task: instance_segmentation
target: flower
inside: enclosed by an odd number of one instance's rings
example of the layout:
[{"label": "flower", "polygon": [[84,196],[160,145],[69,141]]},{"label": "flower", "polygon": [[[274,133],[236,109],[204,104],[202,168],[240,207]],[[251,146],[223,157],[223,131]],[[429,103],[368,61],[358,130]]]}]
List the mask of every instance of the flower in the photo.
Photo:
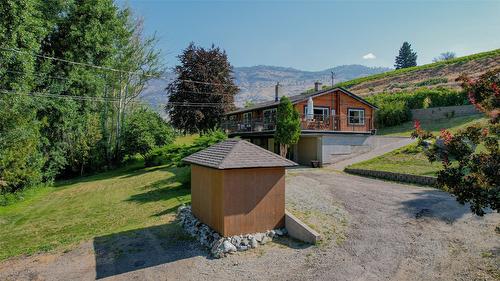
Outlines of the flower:
[{"label": "flower", "polygon": [[453,134],[449,131],[445,129],[441,129],[440,134],[440,136],[443,140],[446,145],[448,145],[453,139]]}]

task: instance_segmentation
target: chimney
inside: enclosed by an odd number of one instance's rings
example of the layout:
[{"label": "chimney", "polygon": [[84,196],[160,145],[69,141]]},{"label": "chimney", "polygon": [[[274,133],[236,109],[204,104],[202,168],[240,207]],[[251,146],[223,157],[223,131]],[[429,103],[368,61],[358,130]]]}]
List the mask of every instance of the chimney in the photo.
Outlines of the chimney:
[{"label": "chimney", "polygon": [[322,83],[318,81],[317,80],[314,84],[314,89],[316,92],[321,90],[321,87]]},{"label": "chimney", "polygon": [[277,82],[277,84],[275,86],[275,102],[278,102],[279,100],[279,82]]}]

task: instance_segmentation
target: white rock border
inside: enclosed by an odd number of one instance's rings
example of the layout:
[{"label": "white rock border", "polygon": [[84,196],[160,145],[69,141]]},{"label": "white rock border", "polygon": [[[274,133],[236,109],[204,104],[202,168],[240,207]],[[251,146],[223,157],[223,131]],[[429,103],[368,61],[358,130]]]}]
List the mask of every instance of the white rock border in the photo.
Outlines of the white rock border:
[{"label": "white rock border", "polygon": [[177,211],[177,217],[179,222],[189,235],[197,239],[201,244],[209,249],[211,255],[215,258],[220,258],[224,257],[228,254],[234,253],[238,251],[245,251],[259,246],[271,241],[275,237],[287,235],[287,232],[285,228],[269,230],[264,233],[258,233],[242,235],[237,235],[229,237],[223,237],[207,225],[201,222],[192,214],[190,206],[181,205]]}]

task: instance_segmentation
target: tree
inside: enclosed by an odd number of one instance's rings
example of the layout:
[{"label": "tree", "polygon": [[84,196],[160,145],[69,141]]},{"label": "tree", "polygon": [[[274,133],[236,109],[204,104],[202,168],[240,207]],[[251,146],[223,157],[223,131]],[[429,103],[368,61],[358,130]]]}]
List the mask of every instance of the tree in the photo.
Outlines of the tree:
[{"label": "tree", "polygon": [[280,103],[277,109],[276,126],[276,130],[274,136],[275,140],[279,143],[280,147],[280,154],[282,157],[286,157],[289,145],[290,146],[297,143],[299,139],[301,130],[300,125],[300,117],[298,111],[294,107],[288,97],[284,96],[280,99]]},{"label": "tree", "polygon": [[174,138],[174,133],[169,124],[165,122],[157,112],[145,107],[140,107],[131,113],[125,123],[123,137],[123,150],[125,155],[129,155],[131,156],[137,153],[144,155],[154,148],[172,143]]},{"label": "tree", "polygon": [[228,61],[226,53],[214,45],[209,49],[198,47],[191,43],[183,52],[179,57],[180,65],[176,66],[175,71],[177,76],[176,80],[169,84],[166,90],[169,98],[169,102],[165,109],[171,120],[173,126],[185,133],[202,133],[217,126],[226,111],[234,110],[234,95],[238,92],[238,88],[234,83],[232,74],[234,70]]},{"label": "tree", "polygon": [[36,117],[36,102],[27,95],[33,88],[35,83],[36,63],[36,58],[30,54],[13,51],[22,48],[29,48],[34,51],[39,51],[42,40],[48,32],[43,20],[43,14],[37,9],[42,3],[37,0],[28,0],[22,1],[6,0],[0,2],[0,50],[0,110],[0,193],[16,191],[21,188],[39,183],[42,179],[42,168],[46,159],[40,154],[40,137],[39,132],[40,124]]},{"label": "tree", "polygon": [[456,58],[456,54],[453,52],[448,51],[448,52],[441,53],[439,56],[433,59],[433,62],[436,62],[450,60]]},{"label": "tree", "polygon": [[[461,76],[456,80],[462,82],[462,86],[469,96],[469,101],[479,110],[486,113],[489,117],[489,123],[485,125],[478,124],[470,126],[454,134],[443,128],[439,137],[421,129],[419,123],[416,122],[413,136],[418,138],[420,145],[425,148],[425,153],[430,161],[441,161],[443,169],[438,172],[437,185],[455,195],[460,204],[469,203],[471,210],[476,214],[481,216],[485,214],[487,207],[500,213],[500,149],[499,145],[500,135],[500,68],[481,75],[478,79],[474,80],[466,76]],[[478,149],[479,145],[485,149]]]},{"label": "tree", "polygon": [[412,67],[417,65],[417,54],[411,49],[411,45],[407,42],[404,42],[401,48],[400,48],[398,56],[396,56],[395,63],[395,68],[398,69]]}]

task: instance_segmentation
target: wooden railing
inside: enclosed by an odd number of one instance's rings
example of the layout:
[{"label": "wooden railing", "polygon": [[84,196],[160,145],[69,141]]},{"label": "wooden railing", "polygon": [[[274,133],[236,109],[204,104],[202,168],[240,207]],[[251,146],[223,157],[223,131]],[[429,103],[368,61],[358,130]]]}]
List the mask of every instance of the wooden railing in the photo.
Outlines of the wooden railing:
[{"label": "wooden railing", "polygon": [[[354,120],[344,116],[312,115],[300,115],[301,129],[304,131],[335,131],[358,132],[369,132],[373,129],[371,118],[365,118],[361,120]],[[276,124],[274,119],[268,119],[257,118],[243,121],[237,120],[226,120],[222,122],[221,126],[227,133],[252,132],[259,132],[274,131],[276,128]]]}]

